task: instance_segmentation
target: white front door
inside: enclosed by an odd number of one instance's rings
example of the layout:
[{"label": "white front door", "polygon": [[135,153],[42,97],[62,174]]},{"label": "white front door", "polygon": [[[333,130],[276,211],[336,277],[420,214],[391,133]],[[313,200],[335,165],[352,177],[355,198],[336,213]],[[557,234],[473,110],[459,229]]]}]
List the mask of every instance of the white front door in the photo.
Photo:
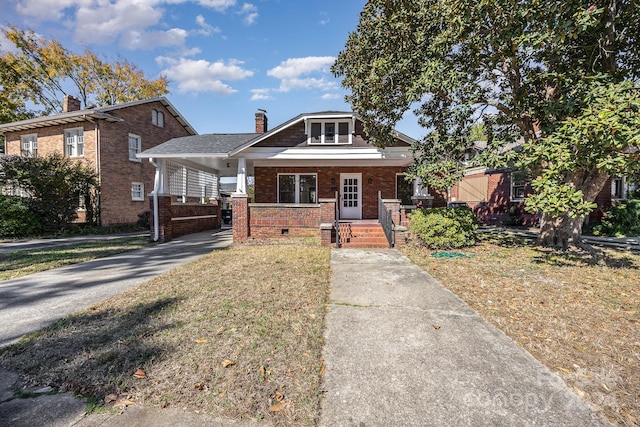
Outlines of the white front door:
[{"label": "white front door", "polygon": [[362,219],[362,174],[358,173],[350,173],[348,174],[340,174],[341,187],[340,188],[340,219]]}]

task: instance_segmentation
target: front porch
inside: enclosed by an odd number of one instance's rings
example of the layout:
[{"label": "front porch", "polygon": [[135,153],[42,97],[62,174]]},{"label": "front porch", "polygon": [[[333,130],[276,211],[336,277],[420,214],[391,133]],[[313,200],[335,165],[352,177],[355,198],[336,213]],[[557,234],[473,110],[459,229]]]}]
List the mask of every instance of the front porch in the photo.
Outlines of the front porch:
[{"label": "front porch", "polygon": [[241,242],[253,239],[299,237],[320,237],[322,244],[337,247],[384,248],[404,245],[408,222],[407,207],[401,205],[398,199],[379,199],[380,211],[387,221],[381,221],[377,218],[361,219],[341,219],[338,203],[339,197],[319,199],[318,204],[249,203],[248,195],[237,193],[232,195],[233,213],[232,229],[234,241]]}]

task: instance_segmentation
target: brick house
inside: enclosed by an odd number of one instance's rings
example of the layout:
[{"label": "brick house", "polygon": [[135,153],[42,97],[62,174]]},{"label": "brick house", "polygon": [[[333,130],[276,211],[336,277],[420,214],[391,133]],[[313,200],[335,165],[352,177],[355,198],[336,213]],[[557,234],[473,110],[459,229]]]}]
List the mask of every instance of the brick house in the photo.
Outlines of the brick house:
[{"label": "brick house", "polygon": [[[177,196],[171,182],[174,175],[171,163],[213,173],[218,177],[236,177],[236,188],[232,196],[234,241],[256,238],[321,236],[323,243],[369,247],[401,244],[401,239],[394,240],[395,235],[404,231],[406,224],[403,206],[418,202],[431,203],[433,197],[417,183],[404,180],[404,171],[414,161],[410,150],[413,139],[399,132],[395,132],[395,143],[383,149],[372,145],[364,132],[360,119],[352,112],[324,112],[301,114],[272,129],[268,130],[266,113],[259,111],[255,117],[255,132],[243,134],[213,134],[176,138],[156,147],[145,150],[138,157],[152,159],[157,166],[160,179],[153,195],[154,235],[157,240],[173,238],[166,206],[175,203]],[[247,192],[247,177],[253,177],[255,200],[250,201]],[[380,223],[386,221],[386,238]]]},{"label": "brick house", "polygon": [[[470,207],[476,214],[481,223],[497,225],[520,225],[531,226],[537,224],[538,218],[536,214],[527,213],[524,208],[524,199],[532,190],[524,174],[516,170],[504,169],[497,170],[483,167],[468,168],[463,178],[450,189],[448,199],[449,203],[463,203]],[[597,208],[593,210],[587,219],[587,223],[600,221],[606,209],[619,201],[626,199],[627,195],[637,187],[623,177],[615,177],[609,179],[595,201]]]},{"label": "brick house", "polygon": [[[85,162],[96,171],[100,185],[98,200],[99,223],[106,226],[137,222],[138,215],[148,210],[146,195],[153,188],[155,171],[154,166],[136,157],[139,152],[156,146],[172,138],[196,135],[195,130],[166,98],[162,97],[96,108],[81,109],[80,101],[73,97],[65,96],[62,113],[0,125],[0,134],[5,135],[5,152],[10,155],[40,156],[58,153]],[[84,214],[80,210],[79,219]]]}]

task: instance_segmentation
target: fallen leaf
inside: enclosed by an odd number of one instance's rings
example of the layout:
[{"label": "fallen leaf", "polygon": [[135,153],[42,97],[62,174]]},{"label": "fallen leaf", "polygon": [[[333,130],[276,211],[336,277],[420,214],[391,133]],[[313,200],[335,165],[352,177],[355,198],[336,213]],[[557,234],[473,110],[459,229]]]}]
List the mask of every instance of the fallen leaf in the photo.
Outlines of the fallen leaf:
[{"label": "fallen leaf", "polygon": [[627,413],[626,415],[627,417],[632,423],[637,424],[638,424],[638,420],[632,415]]},{"label": "fallen leaf", "polygon": [[224,327],[219,327],[216,331],[216,335],[221,335],[224,331]]},{"label": "fallen leaf", "polygon": [[131,406],[135,404],[135,402],[130,400],[124,399],[122,400],[116,400],[114,404],[114,407],[124,407]]},{"label": "fallen leaf", "polygon": [[141,379],[146,377],[146,373],[141,369],[137,369],[133,375],[136,378]]},{"label": "fallen leaf", "polygon": [[435,330],[439,330],[441,327],[440,325],[432,325]]},{"label": "fallen leaf", "polygon": [[203,338],[202,338],[195,339],[195,342],[198,343],[204,343],[208,342],[208,340]]},{"label": "fallen leaf", "polygon": [[281,401],[271,406],[269,409],[270,412],[277,412],[281,411],[286,408],[286,403]]},{"label": "fallen leaf", "polygon": [[323,358],[321,358],[321,364],[320,375],[323,377],[326,371],[326,366],[325,366]]},{"label": "fallen leaf", "polygon": [[105,403],[109,403],[117,400],[118,398],[119,397],[115,394],[110,394],[104,397],[104,401]]},{"label": "fallen leaf", "polygon": [[277,401],[281,401],[285,398],[284,397],[281,393],[277,392],[275,392],[274,397]]},{"label": "fallen leaf", "polygon": [[234,363],[236,362],[226,359],[222,362],[222,366],[225,368],[233,366],[237,363]]}]

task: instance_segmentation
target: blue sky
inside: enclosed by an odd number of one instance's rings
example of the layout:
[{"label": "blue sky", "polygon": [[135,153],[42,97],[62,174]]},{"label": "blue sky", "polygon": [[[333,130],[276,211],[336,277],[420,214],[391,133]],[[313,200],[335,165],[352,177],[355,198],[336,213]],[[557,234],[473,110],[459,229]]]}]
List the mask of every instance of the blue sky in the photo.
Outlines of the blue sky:
[{"label": "blue sky", "polygon": [[[46,38],[55,38],[70,50],[80,52],[86,47],[110,60],[123,57],[138,65],[150,79],[164,74],[170,81],[168,98],[199,133],[254,132],[254,113],[260,108],[267,110],[270,129],[303,112],[333,110],[350,111],[350,106],[344,102],[345,91],[329,70],[338,53],[343,49],[349,32],[355,30],[365,0],[251,0],[247,2],[240,0],[0,0],[0,25],[13,24],[25,29],[31,29]],[[398,125],[399,130],[414,138],[422,137],[422,132],[413,119],[407,119]]]}]

